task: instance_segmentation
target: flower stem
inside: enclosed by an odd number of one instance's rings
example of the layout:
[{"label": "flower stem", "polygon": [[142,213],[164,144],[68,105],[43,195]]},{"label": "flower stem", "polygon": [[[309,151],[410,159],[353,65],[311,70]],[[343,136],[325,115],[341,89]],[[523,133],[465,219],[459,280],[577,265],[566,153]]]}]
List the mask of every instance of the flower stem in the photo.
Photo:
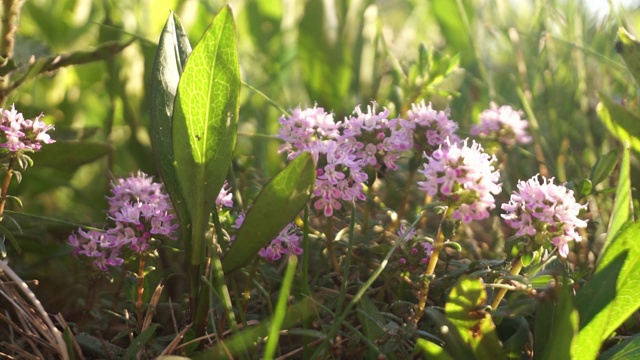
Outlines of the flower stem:
[{"label": "flower stem", "polygon": [[335,252],[333,244],[333,240],[332,217],[328,217],[327,220],[326,238],[327,242],[327,251],[329,255],[335,273],[338,275],[341,273],[340,268]]},{"label": "flower stem", "polygon": [[[511,264],[511,269],[509,273],[511,275],[518,275],[523,267],[520,254],[515,258],[514,258]],[[496,293],[493,299],[491,306],[493,309],[497,309],[501,301],[505,295],[508,289],[506,288],[499,288]],[[499,284],[503,282],[501,278],[497,283]]]},{"label": "flower stem", "polygon": [[424,313],[429,291],[430,283],[434,277],[434,273],[439,257],[439,255],[443,248],[445,239],[442,229],[443,222],[452,214],[452,208],[447,208],[440,222],[434,244],[434,248],[426,270],[423,276],[423,281],[419,296],[419,300],[413,320],[414,324],[417,324]]},{"label": "flower stem", "polygon": [[138,330],[142,332],[143,318],[143,306],[144,280],[145,258],[144,252],[140,256],[138,273],[137,278],[137,300],[136,305],[138,324]]},{"label": "flower stem", "polygon": [[3,180],[2,187],[0,191],[0,221],[2,221],[4,215],[4,211],[7,199],[8,193],[8,189],[10,185],[13,174],[13,165],[15,160],[15,156],[10,156],[9,162],[7,166],[7,172]]}]

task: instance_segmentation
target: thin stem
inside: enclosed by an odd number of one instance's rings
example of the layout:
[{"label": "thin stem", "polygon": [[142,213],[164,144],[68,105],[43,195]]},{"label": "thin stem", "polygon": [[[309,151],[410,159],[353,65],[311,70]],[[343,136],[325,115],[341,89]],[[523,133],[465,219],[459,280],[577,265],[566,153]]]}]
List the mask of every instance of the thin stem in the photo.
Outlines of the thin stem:
[{"label": "thin stem", "polygon": [[[302,291],[305,295],[310,296],[311,292],[309,284],[309,220],[308,207],[305,205],[303,216],[303,237],[302,242],[303,246],[302,263]],[[309,343],[313,340],[308,336],[302,336],[303,358],[309,358],[310,353],[309,348]],[[308,309],[306,306],[302,308],[302,323],[303,329],[307,329],[311,328],[311,322],[309,319]]]},{"label": "thin stem", "polygon": [[[216,290],[220,296],[226,313],[227,319],[234,333],[237,333],[238,329],[237,323],[233,309],[233,306],[225,279],[225,275],[222,266],[220,257],[216,248],[218,246],[210,246],[211,250],[211,263],[212,267],[210,275],[210,282],[215,285]],[[222,229],[217,211],[214,207],[212,219],[213,219],[216,235],[216,239],[223,239]],[[210,294],[210,299],[213,299],[213,287]],[[217,245],[218,241],[216,241],[213,245]]]},{"label": "thin stem", "polygon": [[15,161],[15,157],[11,154],[7,168],[7,172],[3,180],[2,187],[0,191],[0,221],[2,220],[4,215],[4,211],[8,195],[8,191],[11,181],[13,174],[13,166]]},{"label": "thin stem", "polygon": [[417,169],[413,169],[409,171],[405,184],[405,188],[402,199],[398,207],[398,211],[396,219],[392,223],[388,230],[391,231],[395,229],[399,224],[401,219],[403,219],[411,188]]},{"label": "thin stem", "polygon": [[373,197],[373,191],[371,186],[368,186],[366,190],[366,197],[364,214],[362,223],[360,231],[362,235],[366,234],[367,230],[369,226],[369,222],[371,215],[371,210],[373,206],[374,202]]},{"label": "thin stem", "polygon": [[144,307],[143,299],[144,287],[145,254],[143,252],[140,256],[138,273],[137,278],[137,300],[136,305],[138,324],[138,330],[142,331]]},{"label": "thin stem", "polygon": [[445,238],[442,230],[442,226],[445,220],[450,217],[453,209],[451,208],[447,208],[440,222],[434,244],[434,248],[426,270],[423,276],[423,282],[418,304],[414,319],[413,318],[414,324],[417,324],[424,313],[425,306],[427,301],[430,284],[434,277],[434,272],[439,258],[439,254],[443,250]]},{"label": "thin stem", "polygon": [[[518,256],[513,259],[511,269],[509,274],[513,276],[519,274],[523,266],[521,259],[521,255],[519,253]],[[502,287],[504,288],[499,288],[494,297],[491,306],[493,309],[497,309],[498,306],[508,290],[508,288]],[[502,279],[496,283],[500,284],[502,283]]]},{"label": "thin stem", "polygon": [[335,252],[333,244],[333,233],[332,228],[333,226],[332,222],[333,216],[327,218],[327,228],[325,233],[327,242],[327,250],[335,273],[339,275],[340,273],[340,268]]},{"label": "thin stem", "polygon": [[349,230],[349,238],[348,242],[347,251],[344,262],[344,267],[342,277],[342,282],[338,298],[338,302],[335,315],[337,318],[341,313],[342,309],[347,290],[352,254],[351,249],[354,243],[355,231],[356,207],[354,202],[352,202],[352,209]]}]

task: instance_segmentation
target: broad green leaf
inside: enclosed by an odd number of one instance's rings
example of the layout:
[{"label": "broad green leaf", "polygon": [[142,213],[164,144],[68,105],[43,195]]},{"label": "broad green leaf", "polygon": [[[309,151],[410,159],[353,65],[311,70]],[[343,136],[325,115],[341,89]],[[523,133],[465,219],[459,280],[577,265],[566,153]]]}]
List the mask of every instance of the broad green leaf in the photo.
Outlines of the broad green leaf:
[{"label": "broad green leaf", "polygon": [[258,253],[260,249],[267,245],[301,210],[309,200],[316,179],[315,162],[309,153],[303,153],[295,159],[271,180],[262,190],[247,213],[232,246],[222,260],[223,269],[225,273],[240,267]]},{"label": "broad green leaf", "polygon": [[429,322],[439,332],[435,334],[442,339],[444,343],[444,349],[453,359],[474,359],[475,357],[474,352],[471,346],[463,337],[458,330],[458,328],[441,312],[432,308],[427,308],[424,312]]},{"label": "broad green leaf", "polygon": [[454,360],[454,358],[447,353],[443,348],[434,343],[424,339],[419,338],[416,342],[416,346],[415,348],[416,352],[421,352],[424,357],[428,359],[443,360]]},{"label": "broad green leaf", "polygon": [[618,150],[613,150],[598,158],[597,162],[593,167],[590,176],[591,181],[594,186],[599,184],[610,177],[616,166],[618,162]]},{"label": "broad green leaf", "polygon": [[109,144],[95,141],[56,141],[55,143],[47,145],[44,150],[29,155],[38,167],[49,167],[70,172],[76,169],[82,165],[90,163],[110,153],[113,149]]},{"label": "broad green leaf", "polygon": [[[576,350],[576,358],[588,360],[596,357],[603,341],[608,337],[630,316],[640,308],[640,298],[637,290],[640,286],[640,273],[638,269],[640,265],[640,251],[637,240],[640,236],[640,223],[630,223],[618,232],[618,234],[607,247],[597,265],[594,279],[599,273],[609,271],[617,266],[616,261],[620,261],[621,254],[628,253],[627,257],[617,278],[615,295],[611,301],[602,309],[580,330]],[[587,310],[587,314],[592,313]]]},{"label": "broad green leaf", "polygon": [[557,298],[553,302],[553,309],[550,315],[552,320],[549,327],[544,328],[547,331],[545,345],[541,359],[547,360],[564,359],[573,359],[576,347],[576,336],[578,332],[578,314],[573,305],[573,298],[572,287],[567,278],[564,278],[562,283],[554,288]]},{"label": "broad green leaf", "polygon": [[640,42],[637,40],[628,32],[622,26],[618,30],[618,40],[616,43],[616,49],[622,56],[629,70],[636,81],[637,84],[640,85]]},{"label": "broad green leaf", "polygon": [[177,16],[172,12],[167,20],[159,41],[151,74],[150,97],[150,125],[149,134],[154,156],[159,173],[170,196],[181,223],[182,237],[187,247],[190,246],[186,226],[190,221],[184,198],[179,186],[177,173],[174,163],[172,128],[174,102],[181,74],[187,59],[191,51],[191,45]]},{"label": "broad green leaf", "polygon": [[599,312],[612,302],[616,295],[616,288],[617,280],[629,252],[624,251],[605,267],[595,274],[580,290],[576,296],[575,304],[580,316],[580,329],[584,328],[588,323],[596,317]]},{"label": "broad green leaf", "polygon": [[600,93],[599,97],[601,101],[596,107],[596,111],[605,126],[611,134],[623,143],[628,142],[635,151],[640,152],[640,115],[616,103],[605,94]]},{"label": "broad green leaf", "polygon": [[127,349],[122,359],[138,359],[137,355],[144,347],[149,341],[153,339],[156,330],[159,326],[159,324],[152,324],[133,340],[131,344]]},{"label": "broad green leaf", "polygon": [[472,348],[476,357],[480,359],[504,359],[505,357],[499,342],[493,321],[491,316],[485,309],[487,297],[486,291],[482,282],[478,279],[473,279],[466,277],[461,277],[452,290],[448,301],[445,306],[445,312],[448,318],[456,327],[461,336]]},{"label": "broad green leaf", "polygon": [[635,334],[616,345],[608,350],[598,357],[598,360],[621,360],[636,359],[640,358],[640,334]]},{"label": "broad green leaf", "polygon": [[352,75],[350,65],[349,52],[344,43],[345,39],[341,35],[341,27],[339,23],[340,16],[334,2],[319,0],[308,0],[305,5],[303,17],[300,22],[298,42],[298,49],[304,83],[309,94],[310,99],[337,112],[351,111],[352,107],[344,105],[347,98]]},{"label": "broad green leaf", "polygon": [[191,264],[195,266],[202,264],[204,257],[204,233],[217,196],[222,186],[230,165],[236,140],[236,130],[238,118],[238,100],[240,85],[240,78],[236,39],[235,25],[230,7],[226,5],[216,16],[212,23],[191,53],[181,76],[175,101],[173,117],[173,151],[178,182],[192,221],[192,230]]},{"label": "broad green leaf", "polygon": [[600,256],[604,255],[606,250],[625,223],[631,218],[632,201],[631,196],[630,162],[630,151],[627,145],[622,149],[622,156],[620,164],[620,172],[618,178],[618,183],[614,203],[614,208],[609,223],[605,243]]}]

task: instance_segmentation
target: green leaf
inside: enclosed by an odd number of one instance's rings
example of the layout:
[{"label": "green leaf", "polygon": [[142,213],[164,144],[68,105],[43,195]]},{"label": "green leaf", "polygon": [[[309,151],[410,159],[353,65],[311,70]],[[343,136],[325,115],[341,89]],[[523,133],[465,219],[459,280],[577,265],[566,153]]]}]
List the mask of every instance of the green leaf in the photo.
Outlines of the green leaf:
[{"label": "green leaf", "polygon": [[[594,278],[600,279],[612,276],[606,273],[614,272],[623,253],[628,253],[627,257],[617,278],[614,297],[580,330],[576,352],[577,358],[588,360],[596,357],[603,341],[608,337],[630,316],[640,308],[640,299],[637,295],[637,290],[640,286],[640,274],[637,270],[640,266],[640,249],[637,245],[637,240],[640,236],[640,223],[631,223],[622,229],[605,250],[597,265]],[[596,311],[586,308],[585,313],[587,317]],[[603,299],[597,299],[602,306]]]},{"label": "green leaf", "polygon": [[577,293],[575,303],[580,315],[580,328],[582,329],[602,311],[606,306],[612,302],[616,295],[616,286],[617,280],[629,252],[624,251],[605,267],[595,274]]},{"label": "green leaf", "polygon": [[95,141],[59,141],[45,146],[47,147],[41,151],[29,154],[34,163],[41,167],[48,167],[70,172],[76,169],[82,165],[90,163],[110,153],[113,149],[109,144]]},{"label": "green leaf", "polygon": [[[541,359],[547,360],[564,359],[572,359],[576,349],[576,336],[578,332],[578,312],[573,305],[573,298],[572,287],[567,278],[564,278],[561,284],[554,288],[557,298],[553,303],[553,309],[550,315],[552,320],[546,323],[551,326],[545,327],[546,333],[546,339],[543,352]],[[540,334],[537,330],[535,334]],[[536,314],[537,317],[542,315]],[[582,359],[580,356],[576,358]]]},{"label": "green leaf", "polygon": [[607,234],[603,248],[600,254],[602,257],[605,253],[607,248],[623,226],[631,218],[632,212],[632,206],[630,176],[630,151],[627,145],[622,149],[622,158],[620,164],[620,170],[614,203],[614,208],[611,214],[608,226]]},{"label": "green leaf", "polygon": [[240,78],[234,19],[230,7],[226,6],[217,14],[212,23],[190,55],[180,79],[174,107],[173,122],[173,150],[178,181],[184,199],[191,216],[192,228],[191,264],[195,266],[202,264],[204,257],[204,233],[217,196],[222,186],[230,165],[236,140],[236,130],[238,118],[238,100],[240,85]]},{"label": "green leaf", "polygon": [[450,298],[445,307],[445,312],[448,318],[456,327],[461,336],[472,348],[476,357],[480,359],[504,359],[505,357],[499,342],[493,321],[490,314],[485,310],[486,304],[487,296],[483,283],[478,279],[473,279],[462,276],[450,293]]},{"label": "green leaf", "polygon": [[444,348],[447,353],[448,354],[455,359],[473,359],[475,358],[473,350],[460,333],[458,329],[446,316],[436,309],[430,308],[426,308],[425,314],[430,324],[433,324],[433,327],[439,331],[437,334],[444,342]]},{"label": "green leaf", "polygon": [[613,172],[618,162],[618,150],[613,150],[598,158],[597,162],[593,167],[590,176],[591,181],[594,187],[609,178]]},{"label": "green leaf", "polygon": [[424,356],[424,357],[428,359],[443,360],[454,360],[454,358],[447,353],[443,348],[434,343],[424,339],[419,338],[416,342],[415,352],[420,351]]},{"label": "green leaf", "polygon": [[288,258],[287,268],[281,286],[275,311],[272,319],[268,337],[265,347],[264,357],[267,359],[274,358],[278,344],[279,336],[287,311],[287,306],[289,302],[289,296],[293,281],[295,272],[297,266],[298,260],[295,255],[290,255]]},{"label": "green leaf", "polygon": [[612,135],[623,143],[628,142],[635,151],[640,152],[640,116],[636,113],[618,104],[606,95],[599,92],[599,97],[601,101],[596,107],[596,111],[602,122]]},{"label": "green leaf", "polygon": [[529,324],[525,317],[521,316],[515,317],[507,317],[503,318],[497,328],[498,333],[503,343],[503,348],[508,359],[521,359],[527,345],[530,341],[531,332]]},{"label": "green leaf", "polygon": [[583,198],[591,194],[593,190],[593,185],[590,179],[581,179],[575,186],[575,191],[577,198]]},{"label": "green leaf", "polygon": [[151,74],[150,99],[150,125],[149,134],[154,156],[159,173],[170,196],[181,224],[182,237],[188,247],[190,245],[185,225],[191,223],[183,196],[179,186],[177,173],[174,164],[172,128],[174,102],[182,70],[191,51],[191,45],[177,16],[172,12],[167,20],[159,41]]},{"label": "green leaf", "polygon": [[159,327],[159,324],[152,324],[133,340],[131,344],[127,349],[122,359],[137,359],[137,353],[141,351],[148,342],[154,337],[156,329]]},{"label": "green leaf", "polygon": [[316,179],[315,162],[309,153],[303,153],[295,159],[269,182],[258,195],[248,212],[232,246],[222,260],[223,269],[225,273],[240,267],[257,254],[259,250],[268,244],[301,210],[309,200]]},{"label": "green leaf", "polygon": [[640,334],[635,334],[616,345],[608,350],[598,357],[598,360],[619,360],[636,359],[640,358]]},{"label": "green leaf", "polygon": [[636,81],[637,84],[640,85],[640,42],[637,40],[628,32],[622,26],[618,30],[618,40],[616,43],[616,49],[622,56],[629,70]]}]

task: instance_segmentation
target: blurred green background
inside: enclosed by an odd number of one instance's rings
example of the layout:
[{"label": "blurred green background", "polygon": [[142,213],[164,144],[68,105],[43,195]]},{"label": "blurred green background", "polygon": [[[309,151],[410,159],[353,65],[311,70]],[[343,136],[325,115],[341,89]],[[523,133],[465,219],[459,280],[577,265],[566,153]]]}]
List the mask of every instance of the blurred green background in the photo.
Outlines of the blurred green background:
[{"label": "blurred green background", "polygon": [[[637,107],[637,88],[615,49],[616,30],[624,24],[633,34],[640,34],[640,10],[631,8],[594,16],[581,1],[433,0],[355,0],[351,1],[293,0],[231,1],[236,18],[242,78],[247,85],[241,89],[239,134],[233,171],[234,184],[250,196],[285,163],[277,151],[280,142],[275,139],[281,108],[318,105],[334,112],[340,120],[357,106],[374,100],[400,116],[417,100],[432,101],[435,108],[451,107],[451,118],[459,122],[463,138],[478,115],[492,101],[524,110],[536,140],[535,145],[520,150],[512,156],[505,182],[505,194],[514,188],[517,179],[527,179],[541,171],[561,182],[583,179],[600,156],[618,146],[595,114],[599,91],[633,107]],[[8,100],[30,118],[44,111],[45,121],[55,124],[54,140],[80,142],[71,152],[34,158],[35,166],[25,171],[22,184],[13,184],[10,193],[22,199],[25,213],[75,223],[101,227],[104,222],[108,182],[138,170],[156,175],[147,129],[149,122],[149,77],[160,32],[171,10],[179,14],[193,46],[225,1],[165,1],[31,0],[23,4],[15,53],[17,63],[24,64],[31,58],[91,49],[106,41],[138,39],[121,53],[106,60],[62,69],[24,84]],[[11,263],[27,277],[42,280],[37,292],[48,295],[41,300],[54,312],[71,307],[82,290],[66,242],[73,225],[15,215],[22,228],[20,256],[10,249]],[[609,219],[610,196],[593,200],[591,212],[597,218]],[[601,232],[606,221],[595,221]]]}]

